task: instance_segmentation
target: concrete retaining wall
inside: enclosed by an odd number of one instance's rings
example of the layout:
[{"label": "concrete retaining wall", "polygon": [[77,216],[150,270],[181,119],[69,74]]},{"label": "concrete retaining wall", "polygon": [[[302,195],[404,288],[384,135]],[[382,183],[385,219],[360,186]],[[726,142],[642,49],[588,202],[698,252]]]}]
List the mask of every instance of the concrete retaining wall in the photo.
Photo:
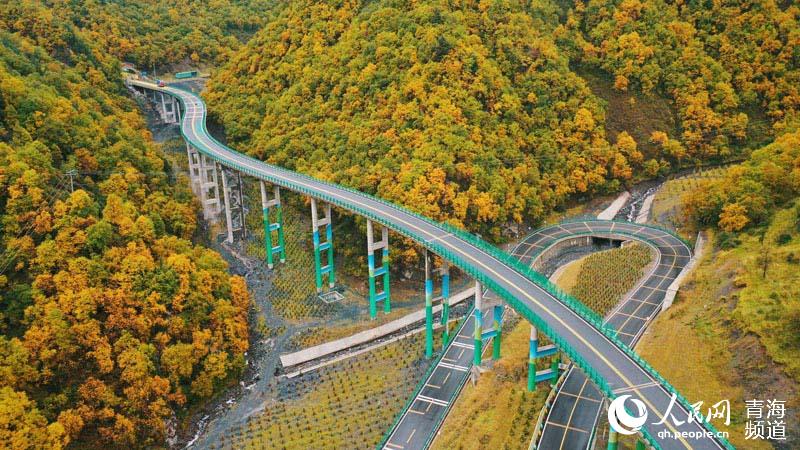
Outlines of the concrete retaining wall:
[{"label": "concrete retaining wall", "polygon": [[669,286],[662,304],[662,312],[671,306],[684,279],[702,257],[705,250],[705,237],[699,232],[697,239],[693,255],[689,262],[682,270],[673,282]]},{"label": "concrete retaining wall", "polygon": [[612,220],[617,214],[620,210],[627,202],[632,195],[626,191],[619,195],[605,210],[598,214],[597,218],[601,220]]},{"label": "concrete retaining wall", "polygon": [[651,208],[655,195],[656,194],[650,194],[643,200],[642,207],[635,219],[635,223],[644,223],[648,220],[650,213]]},{"label": "concrete retaining wall", "polygon": [[[417,322],[425,319],[425,310],[421,309],[396,320],[374,328],[357,333],[347,337],[304,349],[290,354],[281,355],[280,359],[283,367],[289,367],[317,359],[355,346],[360,345],[393,333]],[[453,294],[448,300],[451,306],[459,303],[474,295],[474,287]],[[438,305],[433,308],[435,313],[441,310],[442,305]]]}]

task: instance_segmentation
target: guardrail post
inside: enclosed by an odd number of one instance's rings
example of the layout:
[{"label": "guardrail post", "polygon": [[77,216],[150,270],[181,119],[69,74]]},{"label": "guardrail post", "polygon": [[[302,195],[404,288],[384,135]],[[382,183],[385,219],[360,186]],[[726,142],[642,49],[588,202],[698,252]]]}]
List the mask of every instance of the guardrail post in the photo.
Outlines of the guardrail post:
[{"label": "guardrail post", "polygon": [[[311,202],[314,253],[316,288],[318,293],[322,292],[323,286],[322,275],[328,273],[329,288],[333,288],[335,284],[335,276],[333,252],[332,239],[332,225],[331,204],[325,204],[325,218],[319,219],[317,200],[312,197]],[[321,265],[321,253],[327,249],[328,257],[328,263],[325,267]],[[325,230],[326,242],[320,242],[319,228],[325,225]]]},{"label": "guardrail post", "polygon": [[475,289],[474,312],[474,357],[473,362],[475,366],[480,366],[482,359],[482,310],[481,312],[482,304],[482,287],[480,282],[476,281]]},{"label": "guardrail post", "polygon": [[[368,268],[369,272],[370,315],[373,320],[377,314],[377,301],[384,301],[384,313],[388,314],[391,310],[390,301],[389,268],[388,235],[388,229],[382,226],[381,233],[381,240],[375,243],[373,222],[367,219]],[[376,270],[375,257],[375,251],[381,250],[382,267]],[[383,292],[376,293],[376,277],[382,276],[383,280]]]},{"label": "guardrail post", "polygon": [[529,340],[529,352],[528,375],[528,391],[532,392],[536,390],[536,363],[538,344],[538,334],[535,326],[531,325],[531,328]]},{"label": "guardrail post", "polygon": [[433,351],[433,284],[430,255],[427,249],[424,250],[425,268],[425,309],[426,325],[425,348],[425,358],[428,359],[432,357]]},{"label": "guardrail post", "polygon": [[441,323],[443,326],[443,334],[442,341],[443,348],[446,348],[449,341],[449,327],[448,325],[450,308],[449,299],[449,263],[445,260],[443,260],[443,264],[441,268],[442,280],[442,310]]},{"label": "guardrail post", "polygon": [[[274,195],[272,200],[268,199],[266,184],[263,180],[259,180],[262,202],[263,223],[265,236],[264,240],[266,253],[266,259],[269,269],[273,268],[273,259],[274,253],[280,253],[280,263],[285,263],[285,255],[282,214],[280,195],[280,190],[278,186],[274,186]],[[270,208],[275,206],[276,212],[276,223],[270,221]],[[278,245],[273,247],[272,238],[273,231],[277,231],[278,237]]]}]

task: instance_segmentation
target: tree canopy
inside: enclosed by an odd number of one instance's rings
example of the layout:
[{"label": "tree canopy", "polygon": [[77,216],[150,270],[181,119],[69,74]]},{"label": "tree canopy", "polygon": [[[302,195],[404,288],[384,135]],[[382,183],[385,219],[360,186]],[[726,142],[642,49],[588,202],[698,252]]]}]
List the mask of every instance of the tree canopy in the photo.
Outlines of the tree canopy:
[{"label": "tree canopy", "polygon": [[535,221],[571,195],[614,191],[632,176],[632,169],[643,163],[634,143],[604,134],[605,110],[583,80],[569,69],[568,59],[561,53],[549,33],[557,19],[555,7],[546,2],[459,2],[452,4],[432,1],[332,2],[298,1],[285,4],[259,33],[212,80],[206,93],[213,116],[223,123],[231,144],[265,160],[378,195],[436,219],[447,220],[496,239],[507,222]]},{"label": "tree canopy", "polygon": [[[229,276],[226,262],[215,252],[193,244],[197,211],[185,179],[176,184],[171,168],[153,143],[137,106],[122,88],[118,60],[95,41],[91,33],[55,16],[41,4],[24,2],[0,5],[0,277],[0,448],[28,449],[49,448],[158,447],[164,444],[167,421],[182,409],[212,396],[243,369],[248,342],[247,317],[250,301],[243,278]],[[64,174],[74,173],[72,183]]]}]

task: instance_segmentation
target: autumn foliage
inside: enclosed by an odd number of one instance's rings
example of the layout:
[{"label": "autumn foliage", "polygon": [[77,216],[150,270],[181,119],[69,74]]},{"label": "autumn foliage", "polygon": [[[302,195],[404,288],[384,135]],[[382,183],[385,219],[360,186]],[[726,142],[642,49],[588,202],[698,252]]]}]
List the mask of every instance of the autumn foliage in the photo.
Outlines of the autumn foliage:
[{"label": "autumn foliage", "polygon": [[[101,50],[79,29],[30,4],[4,5],[0,9],[0,28],[17,30],[15,34],[0,30],[0,449],[162,447],[168,422],[183,409],[215,394],[243,369],[248,342],[247,319],[249,299],[244,279],[228,275],[226,263],[217,253],[191,243],[197,226],[191,193],[176,184],[168,164],[159,156],[136,106],[121,88],[118,61]],[[17,7],[35,10],[35,15],[7,23]],[[74,172],[72,183],[64,173]]]},{"label": "autumn foliage", "polygon": [[790,127],[790,131],[778,137],[773,143],[754,152],[745,163],[729,167],[722,178],[704,182],[694,190],[683,196],[684,210],[690,219],[703,226],[717,226],[726,232],[738,231],[752,225],[763,225],[776,209],[783,206],[800,195],[800,131],[795,127]]},{"label": "autumn foliage", "polygon": [[616,191],[643,162],[630,137],[605,136],[605,109],[580,77],[569,70],[568,60],[559,50],[549,33],[557,19],[553,6],[515,2],[318,2],[300,1],[284,3],[264,28],[212,79],[206,94],[213,116],[222,122],[232,145],[267,161],[362,190],[399,203],[432,218],[464,226],[489,238],[499,238],[504,224],[538,220],[572,195]]}]

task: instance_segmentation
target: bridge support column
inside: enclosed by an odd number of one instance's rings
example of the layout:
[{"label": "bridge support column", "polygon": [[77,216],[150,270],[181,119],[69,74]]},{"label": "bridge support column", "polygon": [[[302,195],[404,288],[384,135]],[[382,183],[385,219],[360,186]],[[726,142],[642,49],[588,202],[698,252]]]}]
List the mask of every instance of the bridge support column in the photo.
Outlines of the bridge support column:
[{"label": "bridge support column", "polygon": [[192,187],[195,194],[199,197],[203,210],[204,219],[215,223],[221,207],[219,195],[217,167],[214,161],[204,155],[199,153],[196,149],[187,143],[187,152],[189,159],[190,178],[192,181]]},{"label": "bridge support column", "polygon": [[[268,199],[266,184],[263,180],[259,180],[261,194],[264,231],[265,236],[264,238],[266,257],[268,268],[273,268],[273,258],[275,253],[279,253],[281,263],[285,263],[285,251],[282,212],[280,196],[280,190],[278,186],[274,186],[273,190],[274,194],[273,199]],[[271,222],[270,217],[270,207],[274,207],[276,211],[276,222]],[[273,246],[273,232],[277,231],[278,246]]]},{"label": "bridge support column", "polygon": [[647,447],[645,443],[642,439],[638,439],[636,445],[636,450],[646,450]]},{"label": "bridge support column", "polygon": [[428,359],[432,357],[433,351],[433,286],[432,271],[431,267],[432,263],[428,250],[424,249],[425,269],[425,303],[426,321],[425,352],[425,358]]},{"label": "bridge support column", "polygon": [[443,263],[441,270],[442,278],[442,308],[441,323],[443,327],[442,345],[444,349],[449,342],[450,337],[449,334],[449,325],[448,327],[450,309],[449,300],[449,263],[445,260]]},{"label": "bridge support column", "polygon": [[538,336],[537,329],[532,324],[529,339],[529,352],[528,375],[528,383],[527,385],[528,391],[535,391],[536,387],[536,357],[538,346]]},{"label": "bridge support column", "polygon": [[556,355],[551,364],[551,370],[550,385],[554,387],[559,377],[560,367],[560,362],[561,358],[560,353],[556,353]]},{"label": "bridge support column", "polygon": [[493,351],[492,360],[498,360],[501,356],[501,343],[502,325],[502,321],[503,305],[495,305],[493,311],[493,327],[494,331],[493,340]]},{"label": "bridge support column", "polygon": [[474,306],[474,355],[473,362],[475,366],[480,366],[482,361],[482,292],[483,290],[480,282],[476,281],[475,289]]},{"label": "bridge support column", "polygon": [[[329,287],[333,288],[335,284],[335,277],[334,262],[332,242],[332,225],[331,204],[325,204],[325,218],[319,219],[317,199],[311,197],[311,204],[313,236],[316,288],[318,293],[322,292],[323,288],[323,274],[328,274],[328,279]],[[320,239],[319,228],[325,226],[325,231],[326,241],[321,243]],[[321,265],[322,253],[327,250],[328,259],[328,264],[324,266]]]},{"label": "bridge support column", "polygon": [[551,365],[551,369],[546,369],[539,371],[536,370],[536,360],[542,357],[554,355],[558,352],[557,348],[552,344],[539,347],[538,332],[535,326],[531,325],[531,329],[529,343],[528,385],[528,391],[536,391],[536,384],[542,381],[550,380],[552,385],[557,381],[559,372],[560,358],[556,357]]},{"label": "bridge support column", "polygon": [[[433,269],[434,263],[428,250],[424,248],[425,270],[425,300],[426,322],[426,346],[425,357],[430,358],[433,353],[433,305],[441,299],[442,305],[441,323],[444,327],[443,336],[443,348],[445,348],[449,340],[449,331],[447,326],[449,319],[449,262],[442,260],[442,266],[438,269]],[[441,297],[434,298],[434,272],[440,272],[442,286]]]},{"label": "bridge support column", "polygon": [[[388,241],[388,229],[385,227],[381,227],[381,240],[375,243],[373,221],[367,220],[367,235],[369,282],[370,306],[370,316],[373,320],[377,314],[377,301],[384,301],[384,313],[388,314],[391,310],[390,301],[389,256]],[[376,292],[376,278],[382,275],[383,283],[383,292]],[[381,250],[381,257],[382,267],[376,269],[375,252]]]},{"label": "bridge support column", "polygon": [[177,104],[175,98],[169,95],[166,95],[161,92],[157,92],[160,100],[160,113],[161,117],[164,122],[169,124],[174,123],[178,123],[179,119]]},{"label": "bridge support column", "polygon": [[186,149],[187,153],[189,174],[191,190],[196,196],[200,196],[201,189],[200,154],[186,141]]},{"label": "bridge support column", "polygon": [[242,238],[246,238],[245,215],[242,175],[238,172],[220,165],[219,166],[222,175],[223,191],[227,231],[227,237],[226,241],[229,243],[234,243],[234,233],[240,232]]},{"label": "bridge support column", "polygon": [[609,434],[607,450],[617,450],[618,448],[618,434],[617,432],[612,429],[614,428],[609,427]]}]

